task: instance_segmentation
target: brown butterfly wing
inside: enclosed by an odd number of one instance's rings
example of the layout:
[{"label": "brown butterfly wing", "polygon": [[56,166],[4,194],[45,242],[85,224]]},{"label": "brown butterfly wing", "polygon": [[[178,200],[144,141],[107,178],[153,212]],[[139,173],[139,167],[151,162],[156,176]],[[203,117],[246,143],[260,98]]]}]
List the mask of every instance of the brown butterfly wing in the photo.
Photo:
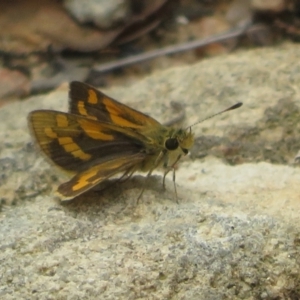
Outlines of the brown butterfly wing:
[{"label": "brown butterfly wing", "polygon": [[60,112],[48,110],[38,110],[30,113],[28,117],[29,125],[38,145],[46,156],[57,165],[65,170],[77,173],[91,168],[95,165],[100,165],[107,161],[111,161],[120,157],[129,157],[139,153],[139,159],[145,159],[146,155],[146,147],[147,139],[142,135],[132,130],[122,128],[113,124],[109,124],[85,118],[81,116]]},{"label": "brown butterfly wing", "polygon": [[69,112],[73,114],[81,115],[98,121],[112,123],[119,126],[132,128],[138,130],[146,127],[161,126],[161,124],[152,118],[111,98],[93,87],[81,82],[74,81],[70,83],[69,99]]},{"label": "brown butterfly wing", "polygon": [[73,198],[85,192],[113,176],[121,172],[134,171],[135,167],[145,158],[140,152],[135,154],[129,155],[119,157],[112,160],[104,161],[99,164],[92,166],[86,170],[77,174],[69,181],[64,183],[59,186],[57,192],[65,198]]}]

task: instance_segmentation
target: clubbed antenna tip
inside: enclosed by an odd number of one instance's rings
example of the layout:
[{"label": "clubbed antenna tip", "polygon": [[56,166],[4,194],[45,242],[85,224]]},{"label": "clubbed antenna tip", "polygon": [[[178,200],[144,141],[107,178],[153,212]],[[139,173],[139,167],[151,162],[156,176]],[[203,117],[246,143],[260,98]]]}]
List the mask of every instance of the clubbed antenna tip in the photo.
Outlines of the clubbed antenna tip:
[{"label": "clubbed antenna tip", "polygon": [[239,102],[234,105],[230,107],[223,111],[223,112],[236,109],[242,106],[244,104],[241,102]]},{"label": "clubbed antenna tip", "polygon": [[226,109],[212,115],[207,117],[202,120],[199,121],[195,123],[190,126],[186,127],[189,128],[190,128],[204,121],[214,117],[228,111],[236,109],[242,106],[244,104],[241,102],[239,102],[235,104]]}]

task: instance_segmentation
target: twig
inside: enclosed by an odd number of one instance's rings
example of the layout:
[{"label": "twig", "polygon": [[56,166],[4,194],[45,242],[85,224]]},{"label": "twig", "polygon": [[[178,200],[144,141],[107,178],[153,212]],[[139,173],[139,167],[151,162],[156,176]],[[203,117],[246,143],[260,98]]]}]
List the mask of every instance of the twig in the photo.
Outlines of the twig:
[{"label": "twig", "polygon": [[159,49],[140,54],[115,61],[98,65],[91,70],[101,73],[111,71],[115,69],[123,67],[153,59],[160,56],[168,55],[182,52],[186,51],[205,46],[212,43],[219,42],[232,38],[240,36],[246,32],[249,26],[249,25],[239,28],[233,29],[222,34],[204,39],[188,42],[181,44],[171,46],[161,49]]}]

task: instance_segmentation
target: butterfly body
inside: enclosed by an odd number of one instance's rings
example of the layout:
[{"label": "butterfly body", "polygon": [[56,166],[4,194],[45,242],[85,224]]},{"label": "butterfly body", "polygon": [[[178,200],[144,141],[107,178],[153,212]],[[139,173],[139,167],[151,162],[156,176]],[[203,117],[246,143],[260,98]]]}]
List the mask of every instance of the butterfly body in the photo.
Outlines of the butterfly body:
[{"label": "butterfly body", "polygon": [[58,192],[65,198],[73,198],[85,192],[95,186],[118,174],[130,176],[137,171],[148,172],[148,177],[156,167],[163,167],[166,173],[172,169],[181,156],[186,155],[194,143],[194,139],[191,129],[180,129],[164,126],[152,118],[109,97],[89,85],[79,82],[71,82],[69,96],[70,100],[68,113],[50,110],[39,110],[31,112],[28,117],[29,126],[33,136],[42,151],[50,161],[69,173],[73,174],[72,178],[58,187]]}]

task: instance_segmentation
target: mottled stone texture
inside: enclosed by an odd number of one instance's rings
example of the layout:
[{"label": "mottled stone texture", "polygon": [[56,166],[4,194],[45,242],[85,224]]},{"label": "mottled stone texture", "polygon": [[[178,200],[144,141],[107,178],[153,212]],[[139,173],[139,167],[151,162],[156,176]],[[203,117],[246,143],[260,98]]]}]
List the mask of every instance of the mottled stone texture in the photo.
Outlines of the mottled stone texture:
[{"label": "mottled stone texture", "polygon": [[[7,106],[0,111],[0,196],[2,205],[0,215],[0,258],[1,264],[0,299],[235,299],[300,299],[299,256],[300,170],[291,162],[299,149],[300,61],[300,46],[287,44],[276,48],[252,50],[206,60],[192,66],[176,68],[155,74],[129,87],[112,88],[108,93],[164,122],[174,116],[169,101],[182,101],[187,111],[187,125],[236,102],[244,101],[243,107],[193,127],[197,138],[193,155],[184,159],[177,170],[177,186],[180,204],[176,203],[171,177],[167,181],[167,191],[162,193],[160,172],[152,177],[139,204],[134,206],[145,178],[139,176],[101,192],[90,192],[74,201],[62,204],[55,198],[53,191],[58,183],[64,180],[56,169],[43,160],[33,149],[26,125],[26,114],[33,109],[44,108],[67,110],[67,86],[46,96],[34,97],[24,102]],[[200,139],[209,136],[216,142],[204,149]]]}]

